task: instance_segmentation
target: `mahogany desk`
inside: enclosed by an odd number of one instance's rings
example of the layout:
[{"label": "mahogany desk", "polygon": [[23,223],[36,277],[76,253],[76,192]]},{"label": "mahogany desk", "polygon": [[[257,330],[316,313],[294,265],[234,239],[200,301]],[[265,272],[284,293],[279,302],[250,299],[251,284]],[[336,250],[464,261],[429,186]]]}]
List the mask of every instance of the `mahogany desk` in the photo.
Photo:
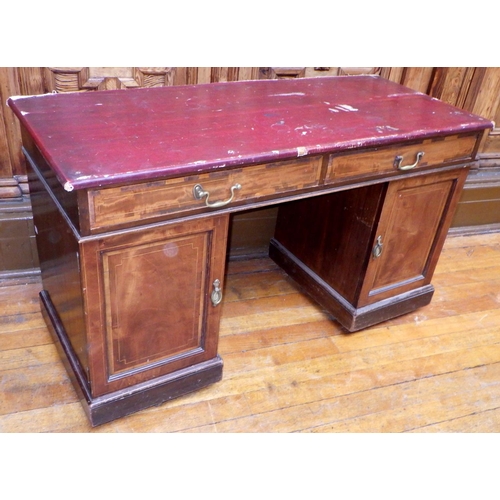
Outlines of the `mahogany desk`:
[{"label": "mahogany desk", "polygon": [[427,305],[433,294],[431,279],[461,191],[484,131],[492,126],[490,122],[384,79],[365,76],[259,81],[9,98],[8,103],[21,122],[43,283],[42,310],[92,424],[97,425],[206,386],[222,379],[222,359],[217,355],[220,305],[223,290],[228,224],[230,213],[280,203],[275,234],[270,246],[270,256],[350,332]]}]

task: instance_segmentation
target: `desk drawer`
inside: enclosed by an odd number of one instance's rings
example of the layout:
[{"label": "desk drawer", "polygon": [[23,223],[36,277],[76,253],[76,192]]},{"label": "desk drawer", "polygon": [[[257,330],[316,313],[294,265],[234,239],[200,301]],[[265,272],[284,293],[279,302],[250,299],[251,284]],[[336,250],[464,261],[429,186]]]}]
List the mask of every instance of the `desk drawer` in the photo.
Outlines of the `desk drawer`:
[{"label": "desk drawer", "polygon": [[471,161],[473,157],[478,136],[474,134],[465,136],[451,136],[443,138],[428,139],[411,145],[401,144],[370,150],[360,153],[330,155],[325,182],[329,184],[344,181],[349,178],[365,177],[370,178],[374,176],[407,171],[411,172],[426,167],[438,167],[439,165]]},{"label": "desk drawer", "polygon": [[[229,207],[300,190],[319,185],[323,158],[318,156],[269,163],[184,177],[118,187],[103,188],[89,191],[88,196],[90,231],[101,230],[108,227],[129,225],[130,223],[152,219],[165,218],[192,213],[211,212],[221,207],[208,207],[206,201],[211,205],[226,202],[222,205]],[[196,185],[200,185],[200,190],[209,193],[208,200],[206,196],[196,199],[192,190]],[[234,198],[229,202],[232,192],[231,188],[237,185],[242,186],[238,189],[234,189]]]}]

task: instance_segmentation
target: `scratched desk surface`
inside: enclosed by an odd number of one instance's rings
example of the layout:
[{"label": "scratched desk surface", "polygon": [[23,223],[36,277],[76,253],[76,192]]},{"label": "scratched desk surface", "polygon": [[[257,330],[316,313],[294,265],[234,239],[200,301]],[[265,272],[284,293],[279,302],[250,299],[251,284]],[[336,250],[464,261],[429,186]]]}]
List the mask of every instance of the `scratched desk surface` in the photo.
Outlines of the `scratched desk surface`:
[{"label": "scratched desk surface", "polygon": [[191,174],[242,165],[361,147],[382,145],[405,140],[484,129],[488,121],[392,82],[373,76],[329,77],[286,80],[270,80],[63,94],[9,98],[8,104],[34,138],[35,142],[66,190],[103,186],[119,182],[137,181]]}]

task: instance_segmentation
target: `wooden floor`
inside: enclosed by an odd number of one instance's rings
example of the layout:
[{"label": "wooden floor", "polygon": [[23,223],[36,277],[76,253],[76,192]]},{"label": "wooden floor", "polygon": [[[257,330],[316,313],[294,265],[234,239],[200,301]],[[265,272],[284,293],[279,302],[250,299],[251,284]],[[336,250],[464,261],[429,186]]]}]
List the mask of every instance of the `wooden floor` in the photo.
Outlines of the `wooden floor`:
[{"label": "wooden floor", "polygon": [[495,433],[500,431],[500,233],[486,235],[448,238],[433,281],[436,290],[432,304],[415,312],[355,334],[347,334],[317,306],[300,293],[289,277],[268,259],[229,263],[222,314],[220,352],[225,364],[223,381],[196,393],[93,429],[89,425],[42,320],[38,301],[39,283],[0,287],[0,432],[78,432],[82,433],[137,432],[267,433],[276,432],[334,433],[421,432]]}]

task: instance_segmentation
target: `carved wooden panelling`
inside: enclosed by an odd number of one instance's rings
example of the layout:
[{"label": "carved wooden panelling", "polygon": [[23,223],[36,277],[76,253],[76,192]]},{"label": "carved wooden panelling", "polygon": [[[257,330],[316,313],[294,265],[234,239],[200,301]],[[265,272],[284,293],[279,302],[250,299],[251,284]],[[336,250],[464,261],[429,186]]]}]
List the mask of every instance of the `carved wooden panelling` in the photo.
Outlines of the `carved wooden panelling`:
[{"label": "carved wooden panelling", "polygon": [[210,82],[224,82],[244,80],[250,80],[259,78],[258,68],[218,67],[212,67],[210,74],[211,78]]},{"label": "carved wooden panelling", "polygon": [[18,171],[19,165],[20,153],[11,148],[11,144],[15,143],[21,139],[19,134],[17,120],[10,109],[6,104],[7,99],[12,95],[19,94],[19,88],[17,84],[17,72],[4,68],[0,68],[0,96],[1,100],[0,105],[0,178],[9,175],[23,173]]},{"label": "carved wooden panelling", "polygon": [[435,68],[433,80],[429,90],[429,94],[450,104],[463,108],[472,79],[474,75],[474,68]]},{"label": "carved wooden panelling", "polygon": [[498,159],[500,155],[500,130],[498,126],[500,115],[500,68],[487,68],[478,67],[474,68],[434,68],[433,77],[428,93],[433,96],[471,112],[485,117],[495,122],[496,126],[490,134],[480,150],[481,166],[498,164]]},{"label": "carved wooden panelling", "polygon": [[434,68],[428,67],[419,67],[415,68],[402,68],[401,77],[398,82],[414,90],[424,93],[428,93],[429,88],[433,77],[434,72]]},{"label": "carved wooden panelling", "polygon": [[340,67],[338,73],[339,76],[345,76],[366,75],[380,75],[382,68],[376,67]]},{"label": "carved wooden panelling", "polygon": [[[10,158],[9,144],[7,139],[7,135],[5,119],[3,109],[0,118],[0,177],[6,177],[12,175],[11,159]],[[4,101],[2,94],[2,101]]]},{"label": "carved wooden panelling", "polygon": [[272,79],[299,78],[305,76],[306,68],[304,67],[264,67],[260,69],[260,79]]},{"label": "carved wooden panelling", "polygon": [[342,76],[368,74],[381,74],[382,68],[376,67],[264,67],[260,69],[260,78],[265,79],[273,79],[296,78],[306,77],[327,76]]},{"label": "carved wooden panelling", "polygon": [[58,68],[45,68],[44,77],[47,92],[69,92],[95,90],[108,90],[141,87],[152,87],[176,85],[234,81],[255,79],[259,78],[259,68],[239,67],[195,67],[189,68],[175,67],[124,67],[120,68],[88,67],[71,67]]},{"label": "carved wooden panelling", "polygon": [[110,90],[143,87],[152,87],[172,85],[175,69],[166,67],[150,68],[100,68],[96,67],[62,68],[56,68],[52,67],[45,69],[45,78],[48,91],[63,92],[70,92],[96,90]]},{"label": "carved wooden panelling", "polygon": [[177,67],[176,72],[177,76],[175,84],[200,84],[235,81],[259,79],[259,68],[245,67],[197,67],[181,68]]},{"label": "carved wooden panelling", "polygon": [[465,103],[465,108],[472,112],[488,118],[495,123],[495,127],[485,142],[481,152],[481,157],[485,159],[481,161],[481,166],[493,166],[498,165],[500,154],[500,68],[475,68],[474,78]]},{"label": "carved wooden panelling", "polygon": [[44,73],[43,68],[37,67],[23,67],[17,68],[20,91],[20,95],[36,95],[46,93],[48,92],[45,82]]}]

